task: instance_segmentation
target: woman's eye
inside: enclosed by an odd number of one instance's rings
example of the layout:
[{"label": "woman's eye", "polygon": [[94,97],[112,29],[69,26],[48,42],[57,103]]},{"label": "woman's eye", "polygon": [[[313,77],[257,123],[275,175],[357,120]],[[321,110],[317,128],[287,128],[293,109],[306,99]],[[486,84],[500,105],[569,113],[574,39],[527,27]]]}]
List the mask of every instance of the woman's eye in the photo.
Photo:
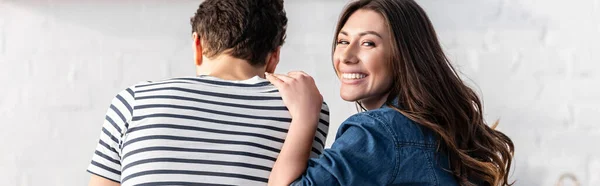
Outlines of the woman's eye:
[{"label": "woman's eye", "polygon": [[373,42],[363,42],[363,44],[361,45],[368,46],[374,47],[375,45],[375,43]]},{"label": "woman's eye", "polygon": [[350,43],[348,42],[343,40],[339,40],[337,43],[338,45],[342,44],[340,45],[347,45]]}]

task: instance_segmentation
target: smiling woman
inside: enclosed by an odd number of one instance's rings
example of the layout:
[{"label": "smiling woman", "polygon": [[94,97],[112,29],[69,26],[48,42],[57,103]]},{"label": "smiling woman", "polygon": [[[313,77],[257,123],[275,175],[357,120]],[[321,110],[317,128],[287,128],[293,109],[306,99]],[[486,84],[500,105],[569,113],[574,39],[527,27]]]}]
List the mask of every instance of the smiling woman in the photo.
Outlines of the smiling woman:
[{"label": "smiling woman", "polygon": [[381,14],[370,10],[358,10],[348,18],[348,20],[337,37],[333,59],[335,69],[341,81],[341,86],[340,91],[342,99],[349,101],[353,101],[360,100],[361,105],[366,109],[375,109],[381,106],[385,102],[391,86],[391,71],[387,68],[391,53],[391,37],[386,24]]},{"label": "smiling woman", "polygon": [[301,95],[301,89],[316,90],[315,84],[305,75],[300,77],[295,72],[269,79],[278,87],[288,108],[304,115],[294,115],[284,146],[272,171],[269,184],[277,185],[372,185],[509,185],[508,176],[514,151],[513,142],[506,135],[489,127],[483,119],[482,105],[478,96],[459,77],[442,50],[432,25],[424,11],[414,0],[361,0],[350,3],[343,12],[337,26],[334,44],[333,61],[336,72],[341,82],[340,95],[344,100],[357,102],[364,112],[353,115],[341,124],[331,149],[326,149],[320,157],[311,159],[305,164],[307,157],[308,150],[308,146],[298,144],[304,140],[306,144],[315,132],[306,129],[314,128],[319,100],[314,98],[320,96],[318,91],[302,91],[307,95]]}]

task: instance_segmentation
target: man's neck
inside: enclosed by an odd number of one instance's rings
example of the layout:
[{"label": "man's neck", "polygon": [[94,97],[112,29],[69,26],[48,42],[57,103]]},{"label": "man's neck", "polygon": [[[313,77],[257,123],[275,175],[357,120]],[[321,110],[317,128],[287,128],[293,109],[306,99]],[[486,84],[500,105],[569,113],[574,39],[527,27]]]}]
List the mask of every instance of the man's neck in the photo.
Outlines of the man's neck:
[{"label": "man's neck", "polygon": [[256,76],[264,77],[265,69],[260,67],[255,67],[251,65],[248,61],[242,59],[236,58],[226,55],[222,55],[211,59],[207,58],[203,58],[202,65],[197,67],[197,75],[207,75],[215,77],[226,80],[245,80],[250,79]]}]

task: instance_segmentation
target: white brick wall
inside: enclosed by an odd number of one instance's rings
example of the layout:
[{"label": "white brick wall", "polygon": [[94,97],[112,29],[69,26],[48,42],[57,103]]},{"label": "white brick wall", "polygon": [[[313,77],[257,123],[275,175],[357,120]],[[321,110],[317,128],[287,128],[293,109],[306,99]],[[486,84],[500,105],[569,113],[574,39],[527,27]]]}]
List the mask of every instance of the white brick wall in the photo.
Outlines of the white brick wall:
[{"label": "white brick wall", "polygon": [[[189,19],[200,2],[195,0],[163,1],[156,0],[108,1],[68,1],[0,0],[0,128],[0,185],[12,186],[49,185],[85,185],[89,176],[85,170],[97,141],[103,116],[111,98],[120,90],[141,80],[158,80],[173,76],[193,75],[194,69],[191,60]],[[483,96],[487,120],[501,119],[500,129],[508,134],[516,144],[516,165],[512,178],[517,180],[516,185],[554,185],[562,173],[573,173],[583,185],[600,185],[600,125],[600,0],[419,0],[431,17],[450,58]],[[338,97],[337,81],[334,77],[330,61],[330,46],[334,23],[346,0],[288,0],[286,4],[290,22],[287,42],[283,49],[280,72],[296,69],[304,70],[315,76],[322,91],[332,110],[332,135],[340,122],[354,111],[353,104],[344,102]]]}]

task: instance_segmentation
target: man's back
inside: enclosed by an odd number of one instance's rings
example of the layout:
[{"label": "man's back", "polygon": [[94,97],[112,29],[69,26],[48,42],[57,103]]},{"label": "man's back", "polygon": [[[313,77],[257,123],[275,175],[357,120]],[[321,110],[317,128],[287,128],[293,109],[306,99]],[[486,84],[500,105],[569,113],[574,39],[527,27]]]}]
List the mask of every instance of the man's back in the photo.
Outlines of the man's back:
[{"label": "man's back", "polygon": [[[142,83],[127,89],[116,96],[108,110],[101,134],[100,141],[88,170],[92,173],[126,185],[136,185],[140,184],[157,185],[221,184],[228,185],[265,185],[272,166],[283,144],[291,119],[276,88],[266,80],[256,77],[242,81],[227,81],[208,76],[177,78],[159,82]],[[322,152],[328,129],[329,111],[324,103],[321,113],[320,124],[316,133],[311,156],[315,157]]]}]

